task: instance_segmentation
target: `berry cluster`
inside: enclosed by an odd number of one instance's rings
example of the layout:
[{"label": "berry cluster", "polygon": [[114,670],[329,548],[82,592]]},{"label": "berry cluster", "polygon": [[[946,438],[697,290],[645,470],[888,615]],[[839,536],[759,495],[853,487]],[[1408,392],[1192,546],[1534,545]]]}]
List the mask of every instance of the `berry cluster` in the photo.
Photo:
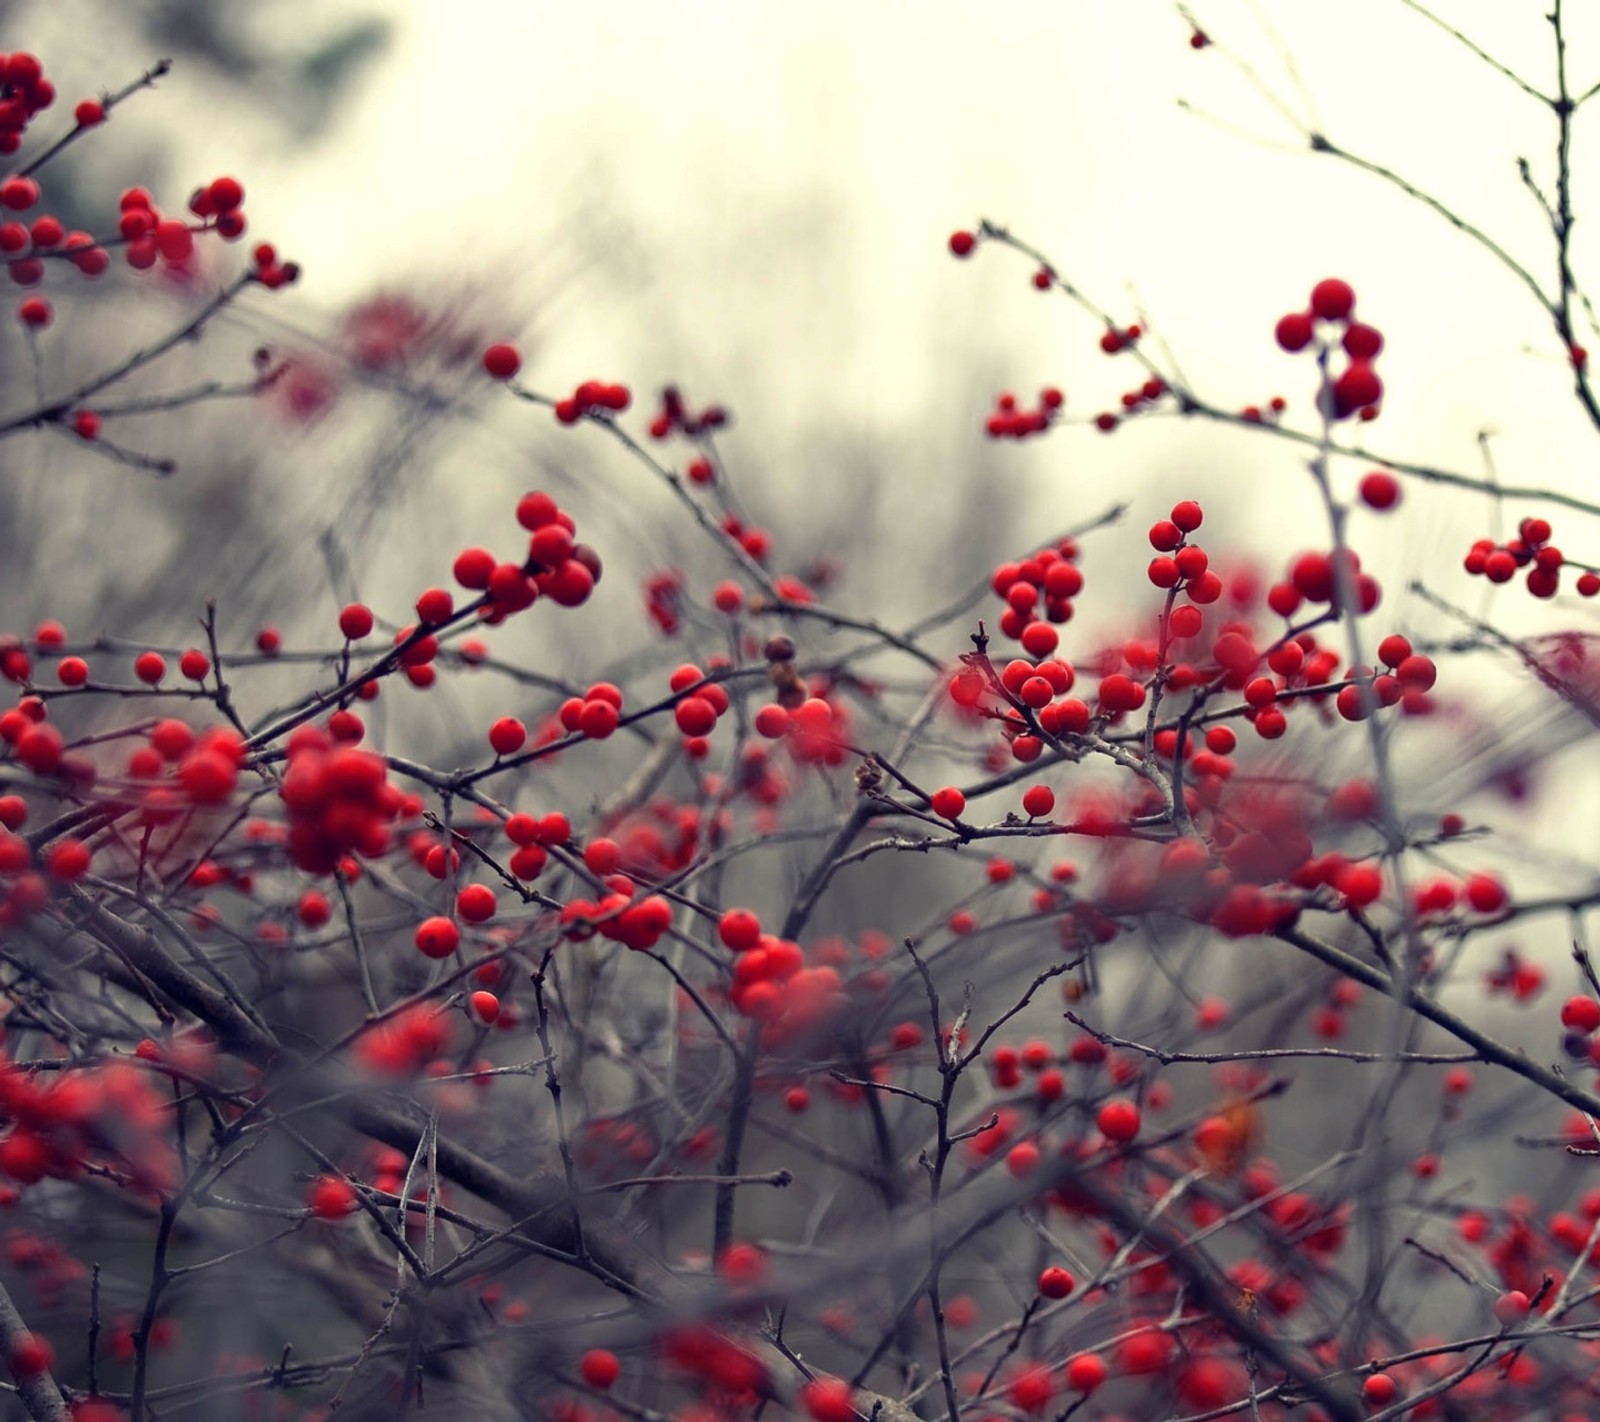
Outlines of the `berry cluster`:
[{"label": "berry cluster", "polygon": [[[461,587],[484,595],[474,609],[485,624],[495,626],[544,597],[562,607],[574,608],[586,602],[603,574],[602,560],[592,547],[575,541],[576,522],[549,494],[537,491],[522,496],[515,509],[517,523],[529,534],[528,553],[521,561],[501,560],[487,548],[473,545],[458,552],[453,564],[453,577]],[[443,590],[433,590],[425,603],[419,599],[418,613],[424,627],[438,627],[461,617]],[[401,658],[408,667],[431,662],[438,646],[424,635],[419,645],[408,648]],[[403,640],[419,629],[409,627],[400,634]]]},{"label": "berry cluster", "polygon": [[1134,349],[1143,334],[1142,327],[1136,323],[1123,328],[1110,324],[1100,338],[1099,343],[1100,350],[1106,355],[1114,355]]},{"label": "berry cluster", "polygon": [[1031,410],[1020,408],[1016,396],[1009,392],[1003,392],[997,396],[994,411],[986,420],[985,429],[989,437],[1021,439],[1047,430],[1064,404],[1064,394],[1057,387],[1045,387],[1040,393],[1038,408]]},{"label": "berry cluster", "polygon": [[678,387],[669,385],[662,390],[659,413],[650,420],[649,433],[653,439],[663,440],[675,431],[691,439],[699,439],[727,426],[729,422],[729,414],[723,406],[715,404],[705,406],[697,414],[689,409]]},{"label": "berry cluster", "polygon": [[[644,577],[643,587],[645,610],[653,625],[665,636],[674,636],[681,630],[687,590],[687,581],[681,569],[672,568],[651,572]],[[743,603],[743,593],[737,583],[724,585],[731,588],[736,601],[731,609],[736,611]]]},{"label": "berry cluster", "polygon": [[281,261],[275,247],[269,243],[261,243],[252,248],[252,279],[267,290],[275,290],[298,281],[300,270],[298,263]]},{"label": "berry cluster", "polygon": [[621,722],[623,703],[623,691],[613,683],[601,682],[591,685],[582,697],[569,697],[562,703],[558,714],[562,725],[568,733],[594,740],[605,740],[615,732]]},{"label": "berry cluster", "polygon": [[1187,607],[1174,608],[1170,623],[1175,636],[1192,637],[1201,631],[1202,619],[1198,609],[1216,602],[1222,592],[1222,580],[1210,567],[1209,557],[1199,544],[1190,541],[1188,535],[1200,528],[1204,513],[1194,500],[1183,500],[1174,506],[1168,518],[1152,525],[1148,532],[1148,540],[1157,553],[1147,567],[1147,577],[1152,584],[1165,591],[1182,592],[1190,600]]},{"label": "berry cluster", "polygon": [[[1326,278],[1312,288],[1307,309],[1282,316],[1275,327],[1276,342],[1285,351],[1295,353],[1314,346],[1324,375],[1324,384],[1318,395],[1318,409],[1329,419],[1342,420],[1358,413],[1363,421],[1377,417],[1384,389],[1374,363],[1385,342],[1379,329],[1355,319],[1355,293],[1350,284],[1338,278]],[[1335,348],[1329,329],[1339,328],[1338,347],[1348,359],[1342,371],[1335,374],[1328,369],[1328,361]]]},{"label": "berry cluster", "polygon": [[0,1116],[10,1127],[0,1144],[0,1172],[15,1185],[0,1187],[6,1204],[15,1205],[20,1191],[47,1179],[76,1180],[88,1171],[107,1172],[138,1189],[171,1189],[177,1180],[178,1160],[165,1127],[162,1087],[152,1074],[124,1062],[108,1062],[96,1067],[43,1078],[6,1063],[0,1065]]},{"label": "berry cluster", "polygon": [[1250,424],[1275,424],[1287,408],[1287,402],[1282,396],[1272,396],[1265,406],[1251,404],[1243,407],[1239,410],[1239,419]]},{"label": "berry cluster", "polygon": [[[1501,584],[1511,581],[1520,569],[1527,568],[1525,584],[1532,596],[1543,599],[1553,598],[1560,588],[1560,570],[1567,563],[1562,551],[1551,543],[1552,529],[1548,520],[1531,516],[1520,521],[1517,537],[1500,546],[1490,539],[1476,540],[1464,560],[1464,569],[1471,575],[1484,577],[1492,583]],[[1600,594],[1600,573],[1586,568],[1576,580],[1575,589],[1581,597],[1590,598]]]},{"label": "berry cluster", "polygon": [[[0,258],[13,284],[26,288],[41,285],[51,261],[71,263],[84,277],[98,277],[110,267],[109,244],[122,244],[128,266],[143,272],[163,263],[168,270],[184,274],[191,269],[197,233],[213,232],[230,242],[246,233],[242,185],[233,176],[222,176],[196,190],[188,203],[192,221],[162,213],[146,188],[132,187],[121,194],[117,235],[103,238],[67,226],[53,213],[41,212],[24,221],[2,215],[32,213],[45,195],[39,180],[26,171],[0,179]],[[54,102],[55,91],[36,56],[24,52],[0,56],[0,155],[18,151],[30,121]],[[299,272],[293,263],[280,264],[269,245],[255,253],[250,279],[271,290],[293,281]],[[23,329],[36,333],[52,324],[56,312],[50,300],[40,293],[23,297],[16,310]],[[73,137],[104,122],[112,105],[131,92],[103,100],[86,99],[75,107]],[[81,409],[52,417],[69,421],[80,438],[92,441],[100,436],[100,416],[91,410]],[[166,71],[164,64],[145,76],[138,89]]]},{"label": "berry cluster", "polygon": [[557,420],[563,424],[574,424],[585,416],[602,417],[625,411],[631,403],[631,394],[627,386],[587,379],[579,385],[571,396],[557,400],[553,407]]},{"label": "berry cluster", "polygon": [[[0,54],[0,156],[18,152],[30,122],[56,101],[56,88],[46,76],[41,60],[31,53]],[[89,126],[102,120],[105,114],[99,104],[91,100],[79,106],[78,119],[81,126]]]},{"label": "berry cluster", "polygon": [[[145,188],[130,188],[121,195],[119,231],[127,243],[127,260],[134,269],[143,270],[154,265],[158,257],[174,267],[187,262],[194,252],[194,229],[183,219],[164,215]],[[196,214],[218,212],[218,230],[223,232],[222,221],[228,218],[226,236],[237,237],[244,231],[243,215],[237,210],[244,194],[239,184],[231,179],[220,179],[213,185],[221,190],[221,199],[213,199],[210,188],[199,189],[189,205]]]},{"label": "berry cluster", "polygon": [[1005,602],[997,623],[1000,634],[1019,642],[1030,656],[1043,657],[1053,653],[1059,642],[1058,626],[1072,620],[1074,599],[1082,592],[1084,577],[1076,562],[1080,551],[1074,539],[1064,539],[1053,547],[1044,548],[1020,562],[1000,564],[992,571],[990,589]]},{"label": "berry cluster", "polygon": [[307,873],[332,874],[352,854],[375,860],[387,855],[393,844],[392,826],[408,807],[404,793],[388,779],[388,765],[381,755],[335,744],[333,737],[321,727],[305,725],[292,732],[286,747],[288,763],[279,793],[287,813],[287,850],[295,865]]}]

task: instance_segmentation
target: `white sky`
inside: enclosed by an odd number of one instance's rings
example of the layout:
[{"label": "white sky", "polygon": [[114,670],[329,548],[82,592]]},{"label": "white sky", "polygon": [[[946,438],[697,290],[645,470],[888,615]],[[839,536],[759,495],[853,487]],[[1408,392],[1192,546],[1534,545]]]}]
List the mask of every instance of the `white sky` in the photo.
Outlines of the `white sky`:
[{"label": "white sky", "polygon": [[[1159,0],[959,5],[944,3],[650,4],[622,2],[602,8],[538,3],[423,3],[397,8],[398,44],[339,133],[311,156],[261,154],[252,166],[261,222],[308,259],[308,291],[327,303],[398,273],[426,281],[484,269],[535,314],[558,288],[541,375],[567,386],[593,369],[646,383],[662,372],[632,369],[643,350],[676,352],[696,390],[785,427],[845,418],[884,426],[922,415],[962,355],[1026,389],[1059,380],[1077,410],[1099,408],[1125,379],[1093,352],[1093,331],[1063,306],[1032,298],[1020,259],[994,251],[959,269],[942,248],[948,230],[990,215],[1054,254],[1064,272],[1116,311],[1129,282],[1207,392],[1240,405],[1280,389],[1304,409],[1307,372],[1271,347],[1270,326],[1322,274],[1341,273],[1358,287],[1362,314],[1387,330],[1389,403],[1373,443],[1473,469],[1477,424],[1504,429],[1503,461],[1558,480],[1552,441],[1574,432],[1546,325],[1513,282],[1458,235],[1374,181],[1327,160],[1259,148],[1177,108],[1179,94],[1254,135],[1297,139],[1217,51],[1191,52],[1182,20]],[[1335,140],[1417,177],[1545,272],[1548,247],[1512,164],[1525,151],[1547,179],[1550,119],[1396,0],[1265,4]],[[1440,12],[1541,83],[1552,69],[1541,7],[1441,0]],[[1300,102],[1251,5],[1223,0],[1198,9],[1210,32],[1244,54],[1276,92]],[[620,275],[592,255],[606,235],[627,252]],[[1137,451],[1143,463],[1167,438],[1149,433]],[[1080,464],[1081,442],[1051,458]],[[1204,436],[1179,428],[1174,451]]]}]

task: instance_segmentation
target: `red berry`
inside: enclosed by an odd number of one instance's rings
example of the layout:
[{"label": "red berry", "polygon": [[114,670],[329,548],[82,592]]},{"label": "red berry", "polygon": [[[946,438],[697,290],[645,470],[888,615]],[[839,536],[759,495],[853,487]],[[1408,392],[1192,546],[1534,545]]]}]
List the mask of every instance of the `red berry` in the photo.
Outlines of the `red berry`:
[{"label": "red berry", "polygon": [[237,179],[230,176],[223,176],[214,180],[205,191],[210,209],[217,214],[231,212],[242,204],[244,197],[244,189]]},{"label": "red berry", "polygon": [[557,812],[542,816],[538,822],[538,839],[541,844],[548,846],[561,846],[569,842],[572,836],[571,826],[566,815]]},{"label": "red berry", "polygon": [[1365,406],[1375,406],[1382,397],[1383,389],[1382,383],[1370,362],[1354,361],[1333,383],[1334,413],[1342,416]]},{"label": "red berry", "polygon": [[959,258],[964,258],[970,255],[975,248],[977,239],[971,232],[961,230],[952,233],[948,241],[949,250]]},{"label": "red berry", "polygon": [[1038,709],[1048,705],[1055,695],[1054,689],[1048,679],[1040,676],[1029,676],[1022,683],[1017,693],[1019,699],[1028,707]]},{"label": "red berry", "polygon": [[492,890],[481,884],[470,884],[461,889],[457,897],[456,912],[463,921],[471,923],[485,922],[494,916],[496,909],[496,899]]},{"label": "red berry", "polygon": [[157,222],[153,233],[156,250],[167,262],[177,264],[185,261],[193,254],[194,242],[193,231],[180,219],[163,219]]},{"label": "red berry", "polygon": [[353,1185],[343,1177],[321,1176],[312,1182],[307,1197],[308,1206],[313,1216],[324,1221],[334,1221],[345,1218],[359,1208],[357,1194]]},{"label": "red berry", "polygon": [[1074,1390],[1085,1394],[1092,1393],[1106,1381],[1108,1370],[1103,1360],[1095,1353],[1084,1353],[1074,1356],[1066,1365],[1065,1374],[1068,1385]]},{"label": "red berry", "polygon": [[1377,649],[1379,658],[1383,664],[1392,668],[1398,667],[1412,656],[1412,647],[1408,639],[1398,634],[1391,634],[1380,641]]},{"label": "red berry", "polygon": [[759,735],[770,740],[780,739],[787,734],[790,724],[789,712],[781,705],[769,704],[759,708],[753,719],[753,725]]},{"label": "red berry", "polygon": [[1023,628],[1020,640],[1025,651],[1031,656],[1044,657],[1055,651],[1059,643],[1059,635],[1054,627],[1047,622],[1030,622]]},{"label": "red berry", "polygon": [[[489,587],[491,577],[497,566],[497,561],[493,553],[484,548],[474,547],[462,550],[454,561],[452,572],[456,580],[461,586],[470,590],[480,591]],[[517,578],[521,579],[521,570],[513,568]]]},{"label": "red berry", "polygon": [[619,710],[607,700],[588,700],[582,703],[578,718],[578,728],[588,739],[599,740],[608,738],[616,729],[620,721]]},{"label": "red berry", "polygon": [[1046,1298],[1059,1299],[1067,1297],[1074,1288],[1074,1277],[1066,1270],[1058,1266],[1050,1266],[1041,1271],[1037,1282],[1038,1292]]},{"label": "red berry", "polygon": [[54,1351],[48,1341],[33,1333],[23,1333],[12,1342],[7,1355],[7,1360],[14,1374],[20,1379],[36,1378],[50,1370],[55,1360]]},{"label": "red berry", "polygon": [[522,496],[516,507],[516,517],[520,526],[531,532],[559,522],[562,516],[558,503],[549,493],[541,491],[532,491]]},{"label": "red berry", "polygon": [[458,928],[450,919],[436,915],[425,920],[416,929],[415,940],[417,948],[424,956],[434,959],[442,959],[450,956],[458,947],[460,936]]},{"label": "red berry", "polygon": [[1180,502],[1173,507],[1170,515],[1172,523],[1185,533],[1193,532],[1200,527],[1203,521],[1203,512],[1200,505],[1191,499]]},{"label": "red berry", "polygon": [[1151,526],[1148,533],[1149,543],[1159,552],[1170,552],[1178,548],[1183,541],[1183,532],[1174,521],[1160,520]]},{"label": "red berry", "polygon": [[1114,673],[1101,680],[1099,691],[1099,696],[1102,707],[1109,712],[1124,712],[1138,709],[1146,701],[1146,689],[1122,673]]},{"label": "red berry", "polygon": [[1034,1414],[1042,1412],[1049,1404],[1054,1394],[1054,1387],[1049,1368],[1041,1365],[1032,1367],[1017,1375],[1010,1383],[1007,1393],[1013,1406],[1025,1413]]},{"label": "red berry", "polygon": [[1494,876],[1486,873],[1470,875],[1465,884],[1465,895],[1472,909],[1480,913],[1494,913],[1505,907],[1509,896],[1502,882]]},{"label": "red berry", "polygon": [[1493,1306],[1494,1317],[1504,1326],[1510,1327],[1526,1319],[1530,1310],[1530,1301],[1526,1293],[1519,1290],[1511,1290],[1500,1295]]},{"label": "red berry", "polygon": [[1024,793],[1022,802],[1025,813],[1032,818],[1041,818],[1049,815],[1055,807],[1055,797],[1053,792],[1048,786],[1036,785],[1028,788]]},{"label": "red berry", "polygon": [[1327,278],[1317,283],[1312,290],[1309,303],[1311,314],[1325,320],[1343,320],[1349,316],[1355,304],[1355,294],[1349,283],[1337,278]]},{"label": "red berry", "polygon": [[[35,54],[19,51],[6,58],[0,56],[0,77],[19,90],[30,89],[37,90],[46,84],[42,62]],[[33,109],[45,107],[51,100],[35,97],[28,106]],[[53,99],[53,87],[50,92]]]},{"label": "red berry", "polygon": [[369,635],[374,628],[374,618],[370,609],[361,603],[352,603],[342,609],[339,618],[339,625],[342,635],[349,640],[359,640]]},{"label": "red berry", "polygon": [[1335,699],[1336,707],[1339,713],[1344,719],[1354,722],[1365,720],[1375,708],[1376,696],[1371,687],[1352,682],[1340,688]]},{"label": "red berry", "polygon": [[1270,705],[1266,709],[1256,713],[1254,728],[1263,741],[1276,741],[1290,726],[1290,721],[1276,705]]},{"label": "red berry", "polygon": [[698,695],[691,695],[680,701],[674,709],[674,715],[677,726],[686,736],[697,737],[708,735],[715,726],[718,718],[716,708],[708,698]]},{"label": "red berry", "polygon": [[139,680],[151,685],[159,683],[165,675],[166,667],[164,657],[153,651],[146,651],[137,657],[134,664],[134,673]]},{"label": "red berry", "polygon": [[449,621],[454,611],[453,597],[448,590],[440,588],[429,588],[417,598],[416,610],[419,621],[426,624],[439,625]]},{"label": "red berry", "polygon": [[1373,359],[1383,350],[1384,340],[1381,332],[1376,328],[1360,322],[1352,322],[1347,328],[1341,342],[1345,351],[1352,359],[1367,360]]},{"label": "red berry", "polygon": [[1121,1373],[1138,1376],[1164,1371],[1171,1362],[1175,1345],[1170,1335],[1157,1329],[1144,1328],[1126,1337],[1116,1346],[1113,1360]]},{"label": "red berry", "polygon": [[1147,568],[1147,578],[1158,589],[1169,589],[1175,587],[1182,577],[1175,558],[1159,556],[1150,561]]},{"label": "red berry", "polygon": [[508,380],[517,374],[521,365],[520,355],[516,347],[508,343],[496,343],[487,347],[483,354],[482,360],[483,368],[491,377],[501,380]]},{"label": "red berry", "polygon": [[1368,1377],[1363,1384],[1363,1400],[1373,1407],[1385,1407],[1394,1401],[1399,1395],[1399,1387],[1387,1373],[1377,1373]]},{"label": "red berry", "polygon": [[75,882],[88,872],[91,862],[91,854],[88,846],[78,839],[68,838],[57,841],[47,852],[43,863],[50,876],[60,882]]},{"label": "red berry", "polygon": [[620,1363],[615,1354],[609,1350],[596,1348],[585,1352],[579,1362],[579,1372],[587,1385],[598,1390],[609,1389],[617,1380],[620,1374]]},{"label": "red berry", "polygon": [[1468,572],[1480,571],[1493,583],[1506,583],[1515,575],[1517,566],[1515,557],[1508,551],[1503,549],[1497,549],[1480,560],[1477,568],[1472,567],[1469,556]]},{"label": "red berry", "polygon": [[1203,616],[1198,608],[1185,604],[1174,607],[1169,619],[1170,635],[1175,639],[1183,639],[1197,637],[1203,629]]},{"label": "red berry", "polygon": [[1293,353],[1303,350],[1311,343],[1314,335],[1314,328],[1311,314],[1306,312],[1297,312],[1284,315],[1275,326],[1275,340],[1283,350]]},{"label": "red berry", "polygon": [[818,1377],[804,1384],[799,1393],[799,1400],[814,1422],[858,1422],[862,1414],[855,1405],[853,1388],[847,1380],[840,1378],[826,1378]]},{"label": "red berry", "polygon": [[526,728],[520,720],[512,717],[501,717],[490,726],[489,735],[490,745],[497,755],[505,756],[514,754],[521,749],[526,740]]},{"label": "red berry", "polygon": [[1593,1033],[1600,1025],[1600,1001],[1586,995],[1578,995],[1568,999],[1561,1009],[1560,1018],[1562,1024],[1570,1030],[1585,1033]]},{"label": "red berry", "polygon": [[1387,510],[1400,503],[1401,493],[1399,482],[1393,475],[1383,471],[1373,471],[1363,476],[1359,486],[1360,497],[1367,506],[1375,510]]},{"label": "red berry", "polygon": [[0,206],[15,211],[24,211],[36,204],[40,196],[40,185],[31,178],[16,176],[0,181]]},{"label": "red berry", "polygon": [[1375,865],[1361,864],[1352,864],[1344,867],[1335,875],[1332,885],[1343,897],[1349,908],[1364,908],[1376,901],[1382,893],[1383,884],[1381,872]]},{"label": "red berry", "polygon": [[473,1013],[486,1025],[493,1025],[500,1017],[501,1005],[499,999],[494,993],[486,990],[480,990],[472,993],[469,1000]]},{"label": "red berry", "polygon": [[1138,1134],[1141,1123],[1141,1114],[1137,1105],[1127,1098],[1115,1098],[1101,1105],[1096,1118],[1097,1127],[1108,1140],[1120,1143],[1130,1141]]},{"label": "red berry", "polygon": [[718,921],[718,935],[722,943],[733,952],[744,952],[756,947],[762,936],[762,927],[759,917],[749,909],[735,908],[723,912]]}]

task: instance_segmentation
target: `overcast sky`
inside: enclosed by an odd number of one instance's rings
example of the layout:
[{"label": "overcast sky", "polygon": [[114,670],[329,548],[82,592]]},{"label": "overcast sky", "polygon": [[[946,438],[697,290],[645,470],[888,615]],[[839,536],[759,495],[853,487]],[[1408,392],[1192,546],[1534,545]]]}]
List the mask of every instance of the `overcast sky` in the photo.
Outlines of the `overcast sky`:
[{"label": "overcast sky", "polygon": [[[1371,178],[1303,151],[1303,140],[1219,49],[1192,52],[1183,19],[1161,0],[977,5],[893,3],[553,5],[519,2],[394,6],[398,42],[340,128],[312,157],[258,155],[263,220],[312,260],[313,291],[328,301],[397,273],[421,280],[478,268],[505,279],[530,320],[556,295],[543,369],[553,384],[672,352],[721,399],[776,423],[919,419],[962,353],[1027,390],[1050,379],[1068,388],[1070,408],[1097,409],[1123,387],[1127,370],[1096,358],[1092,329],[1063,303],[1034,299],[1021,260],[996,251],[960,268],[943,251],[946,233],[985,215],[1028,237],[1109,309],[1128,313],[1130,282],[1194,379],[1218,401],[1243,404],[1280,390],[1304,411],[1308,372],[1271,348],[1270,326],[1321,275],[1341,273],[1357,286],[1361,314],[1386,329],[1389,400],[1373,443],[1473,469],[1478,424],[1503,429],[1503,459],[1559,481],[1550,441],[1573,435],[1552,336],[1516,282],[1446,226]],[[1332,139],[1422,182],[1544,275],[1550,253],[1513,163],[1524,152],[1548,182],[1553,132],[1549,117],[1398,0],[1256,6],[1221,0],[1198,8],[1205,27],[1299,113],[1316,113]],[[1438,11],[1541,84],[1551,76],[1548,29],[1533,6],[1442,0]],[[1186,429],[1138,436],[1138,463],[1193,444]],[[1277,151],[1178,108],[1180,95],[1240,133],[1288,145]],[[1049,456],[1075,466],[1091,458],[1081,441]],[[1269,11],[1283,50],[1260,22]]]}]

